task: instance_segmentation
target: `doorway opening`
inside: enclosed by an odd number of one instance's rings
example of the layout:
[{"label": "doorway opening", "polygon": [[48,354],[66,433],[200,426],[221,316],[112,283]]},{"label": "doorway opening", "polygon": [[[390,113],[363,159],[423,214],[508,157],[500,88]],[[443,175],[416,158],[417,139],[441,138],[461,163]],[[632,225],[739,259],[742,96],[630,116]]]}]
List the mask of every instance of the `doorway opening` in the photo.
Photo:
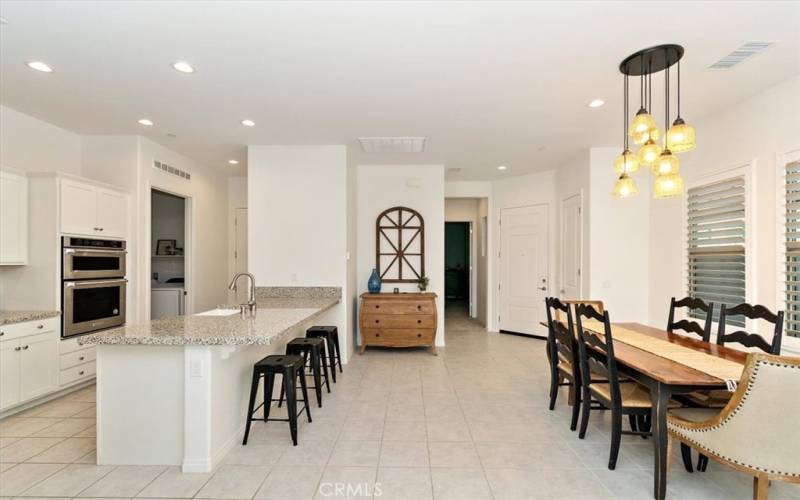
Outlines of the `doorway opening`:
[{"label": "doorway opening", "polygon": [[155,189],[151,189],[151,221],[150,256],[151,262],[150,319],[178,316],[186,314],[186,266],[185,257],[187,253],[187,199],[183,197]]},{"label": "doorway opening", "polygon": [[445,306],[448,313],[466,316],[471,316],[471,304],[472,300],[471,291],[471,244],[472,222],[445,222]]}]

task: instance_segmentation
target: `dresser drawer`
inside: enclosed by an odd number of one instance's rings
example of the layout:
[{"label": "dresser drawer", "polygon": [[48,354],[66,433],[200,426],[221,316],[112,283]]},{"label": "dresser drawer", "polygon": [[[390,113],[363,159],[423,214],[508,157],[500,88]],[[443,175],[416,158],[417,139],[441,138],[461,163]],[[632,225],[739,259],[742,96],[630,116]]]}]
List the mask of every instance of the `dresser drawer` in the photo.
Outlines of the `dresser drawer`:
[{"label": "dresser drawer", "polygon": [[90,347],[79,350],[61,354],[60,359],[60,369],[63,370],[88,362],[93,362],[96,358],[96,351],[94,347]]},{"label": "dresser drawer", "polygon": [[67,369],[61,370],[59,379],[59,383],[61,386],[68,385],[90,378],[96,374],[96,366],[94,361],[90,362],[81,364]]},{"label": "dresser drawer", "polygon": [[364,303],[364,314],[378,314],[407,315],[414,314],[433,315],[435,312],[435,306],[434,302],[427,300],[412,301],[410,300],[387,300],[377,301],[366,300]]},{"label": "dresser drawer", "polygon": [[417,314],[411,315],[389,314],[365,314],[363,317],[363,327],[388,328],[435,328],[435,319],[433,315],[425,315]]},{"label": "dresser drawer", "polygon": [[0,326],[0,340],[9,340],[40,333],[56,331],[59,327],[59,317],[55,317],[45,319]]},{"label": "dresser drawer", "polygon": [[433,345],[435,336],[435,328],[419,329],[390,329],[364,328],[361,333],[363,345],[375,345],[391,347],[404,347],[426,345]]}]

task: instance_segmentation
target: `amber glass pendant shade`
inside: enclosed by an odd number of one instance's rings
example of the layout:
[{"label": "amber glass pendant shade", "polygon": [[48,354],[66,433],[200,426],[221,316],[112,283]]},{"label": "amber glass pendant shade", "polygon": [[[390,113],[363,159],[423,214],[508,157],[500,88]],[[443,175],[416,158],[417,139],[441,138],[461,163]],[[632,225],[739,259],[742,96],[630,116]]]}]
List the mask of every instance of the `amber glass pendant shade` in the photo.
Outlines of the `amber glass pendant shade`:
[{"label": "amber glass pendant shade", "polygon": [[674,153],[680,153],[692,150],[696,147],[695,131],[693,127],[685,123],[683,119],[678,117],[668,131],[666,137],[666,147]]},{"label": "amber glass pendant shade", "polygon": [[672,154],[669,149],[664,149],[656,161],[651,165],[652,172],[657,175],[663,175],[678,174],[680,167],[680,161],[678,157]]},{"label": "amber glass pendant shade", "polygon": [[614,160],[613,168],[614,166],[614,172],[618,175],[625,173],[629,174],[637,172],[639,169],[639,161],[636,155],[632,153],[628,148]]},{"label": "amber glass pendant shade", "polygon": [[652,166],[659,158],[662,151],[661,147],[651,139],[646,142],[638,151],[638,158],[641,165]]},{"label": "amber glass pendant shade", "polygon": [[629,129],[629,136],[633,139],[635,144],[643,144],[650,138],[653,130],[657,130],[657,126],[655,121],[652,116],[644,108],[640,108],[632,122]]},{"label": "amber glass pendant shade", "polygon": [[613,196],[620,198],[626,198],[638,195],[638,190],[634,181],[627,173],[622,173],[614,185],[612,192]]},{"label": "amber glass pendant shade", "polygon": [[654,198],[670,198],[682,196],[684,188],[684,182],[681,176],[676,173],[671,174],[661,175],[656,177],[654,189]]}]

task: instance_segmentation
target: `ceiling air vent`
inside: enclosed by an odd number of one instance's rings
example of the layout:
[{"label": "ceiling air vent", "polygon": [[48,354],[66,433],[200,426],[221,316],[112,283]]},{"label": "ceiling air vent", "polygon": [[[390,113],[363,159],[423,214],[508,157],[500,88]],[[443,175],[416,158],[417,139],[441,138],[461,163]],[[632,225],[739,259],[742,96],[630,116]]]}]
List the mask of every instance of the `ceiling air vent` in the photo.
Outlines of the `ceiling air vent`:
[{"label": "ceiling air vent", "polygon": [[153,163],[153,167],[157,169],[161,170],[166,173],[189,180],[191,179],[191,174],[187,172],[171,166],[166,163],[155,160]]},{"label": "ceiling air vent", "polygon": [[728,70],[751,57],[758,54],[762,53],[774,44],[774,42],[747,42],[726,56],[717,61],[710,66],[709,69],[716,70]]},{"label": "ceiling air vent", "polygon": [[358,139],[364,152],[371,153],[420,153],[424,151],[426,142],[426,137],[360,137]]}]

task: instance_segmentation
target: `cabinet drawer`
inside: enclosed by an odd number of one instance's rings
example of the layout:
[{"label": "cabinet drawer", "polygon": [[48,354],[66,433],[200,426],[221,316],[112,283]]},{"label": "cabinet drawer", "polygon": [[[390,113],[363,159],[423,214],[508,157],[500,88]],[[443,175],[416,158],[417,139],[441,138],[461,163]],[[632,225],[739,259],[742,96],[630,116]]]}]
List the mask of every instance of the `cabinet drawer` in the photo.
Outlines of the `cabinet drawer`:
[{"label": "cabinet drawer", "polygon": [[433,315],[411,314],[407,315],[391,314],[365,314],[363,317],[363,322],[362,326],[366,328],[372,327],[377,328],[409,328],[413,329],[420,328],[432,328],[436,326]]},{"label": "cabinet drawer", "polygon": [[80,345],[78,343],[78,338],[76,337],[61,340],[60,345],[60,354],[64,354],[72,352],[89,348],[94,348],[94,346]]},{"label": "cabinet drawer", "polygon": [[433,302],[425,300],[421,301],[389,300],[383,301],[364,301],[364,314],[396,314],[400,315],[419,314],[432,315],[435,311],[435,306]]},{"label": "cabinet drawer", "polygon": [[96,371],[96,366],[94,361],[82,364],[66,369],[60,371],[59,384],[63,386],[78,382],[91,377],[95,375]]},{"label": "cabinet drawer", "polygon": [[95,360],[96,356],[96,352],[94,347],[87,348],[63,354],[60,357],[60,369],[62,370]]},{"label": "cabinet drawer", "polygon": [[8,340],[18,338],[29,335],[38,334],[55,331],[59,328],[59,317],[55,317],[39,320],[0,326],[0,340]]},{"label": "cabinet drawer", "polygon": [[376,345],[392,347],[401,347],[425,345],[433,345],[435,334],[435,329],[431,328],[417,329],[392,329],[364,328],[361,333],[363,345]]}]

